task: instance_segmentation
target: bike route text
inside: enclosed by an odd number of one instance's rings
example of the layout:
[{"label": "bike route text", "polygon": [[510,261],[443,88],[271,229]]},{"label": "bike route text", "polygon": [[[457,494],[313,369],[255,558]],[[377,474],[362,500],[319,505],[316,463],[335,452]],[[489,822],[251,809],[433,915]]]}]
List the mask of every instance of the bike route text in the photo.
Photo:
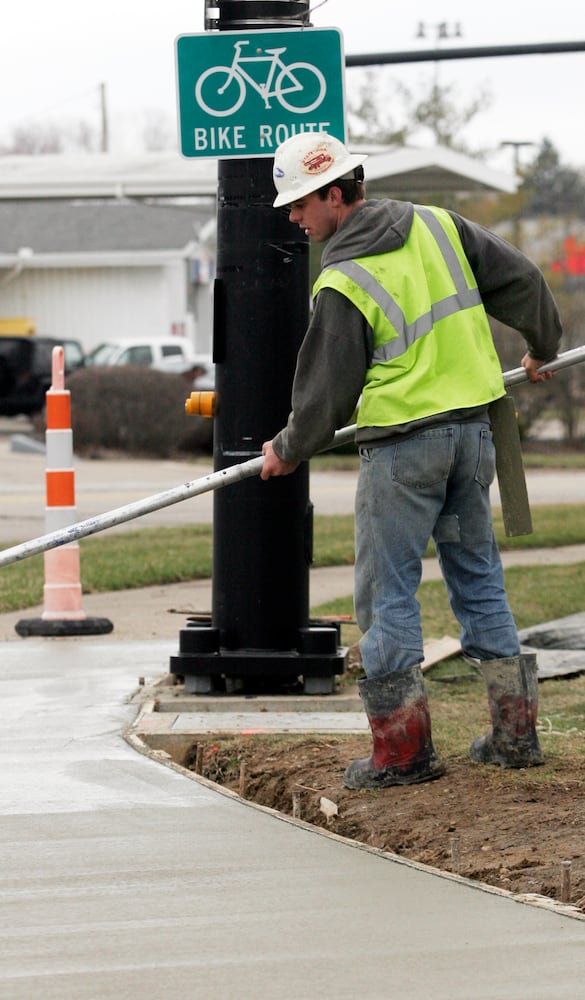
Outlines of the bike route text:
[{"label": "bike route text", "polygon": [[304,132],[326,132],[330,126],[331,122],[304,122],[299,125],[279,123],[275,125],[265,124],[259,124],[252,129],[245,125],[227,126],[198,127],[194,129],[194,148],[198,152],[220,153],[224,151],[240,151],[244,154],[249,147],[257,150],[258,146],[268,151],[274,151],[280,144],[293,135]]}]

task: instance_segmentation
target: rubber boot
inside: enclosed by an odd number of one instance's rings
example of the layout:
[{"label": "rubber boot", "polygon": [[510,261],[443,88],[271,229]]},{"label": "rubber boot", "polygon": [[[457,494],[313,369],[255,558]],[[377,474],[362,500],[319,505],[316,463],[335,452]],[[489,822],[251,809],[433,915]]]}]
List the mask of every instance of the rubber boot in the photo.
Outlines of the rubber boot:
[{"label": "rubber boot", "polygon": [[352,789],[372,789],[423,782],[439,777],[446,770],[435,753],[431,737],[431,723],[422,672],[418,664],[409,668],[358,681],[358,685],[373,737],[372,757],[353,761],[345,771],[344,785]]},{"label": "rubber boot", "polygon": [[543,758],[536,730],[538,703],[538,674],[535,654],[523,654],[512,657],[480,662],[479,669],[486,683],[492,726],[487,734],[474,740],[470,748],[470,756],[473,761],[485,764],[492,764],[507,768],[521,768],[543,764]]}]

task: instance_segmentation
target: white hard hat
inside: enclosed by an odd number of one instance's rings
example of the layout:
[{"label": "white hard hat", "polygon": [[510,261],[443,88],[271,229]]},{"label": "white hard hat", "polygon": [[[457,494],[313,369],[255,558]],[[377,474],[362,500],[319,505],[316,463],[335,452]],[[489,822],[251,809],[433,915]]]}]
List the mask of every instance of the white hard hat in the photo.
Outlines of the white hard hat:
[{"label": "white hard hat", "polygon": [[350,154],[344,145],[336,138],[326,133],[316,132],[308,132],[292,136],[278,147],[275,154],[273,170],[273,178],[278,194],[273,204],[275,208],[287,205],[337,179],[352,178],[354,169],[365,161],[367,154]]}]

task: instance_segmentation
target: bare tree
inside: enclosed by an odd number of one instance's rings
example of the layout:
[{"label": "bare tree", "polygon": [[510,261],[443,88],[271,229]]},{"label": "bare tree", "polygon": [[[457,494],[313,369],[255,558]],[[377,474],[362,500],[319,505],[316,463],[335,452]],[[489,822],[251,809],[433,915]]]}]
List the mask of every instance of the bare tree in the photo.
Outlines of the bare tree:
[{"label": "bare tree", "polygon": [[1,151],[3,155],[37,155],[47,153],[60,153],[64,151],[63,136],[54,125],[40,125],[31,123],[29,124],[15,127],[8,145],[4,146]]},{"label": "bare tree", "polygon": [[[535,423],[554,407],[555,379],[535,385],[522,383],[509,390],[509,394],[513,397],[517,414],[521,439],[528,439]],[[521,359],[526,351],[526,346],[518,332],[497,321],[490,318],[490,324],[497,352],[503,371],[509,371],[519,367]]]},{"label": "bare tree", "polygon": [[[581,412],[585,404],[585,372],[582,365],[576,365],[556,374],[553,379],[535,386],[525,383],[515,386],[510,392],[514,399],[522,438],[529,437],[536,422],[556,417],[562,426],[562,439],[573,447],[581,444]],[[563,324],[563,335],[560,351],[564,352],[583,345],[585,341],[585,326],[583,319],[585,308],[585,282],[581,287],[563,288],[551,277],[551,282]],[[524,344],[516,332],[496,321],[490,319],[495,346],[504,371],[517,368],[525,351]]]},{"label": "bare tree", "polygon": [[28,155],[57,154],[79,150],[92,152],[98,149],[98,139],[96,129],[86,119],[60,121],[60,124],[34,121],[15,127],[7,143],[0,144],[0,154],[5,155]]},{"label": "bare tree", "polygon": [[470,155],[482,155],[486,151],[478,150],[471,152],[462,135],[467,125],[479,114],[488,109],[492,99],[488,88],[482,89],[466,103],[459,101],[454,84],[440,85],[436,79],[423,84],[420,92],[415,94],[384,67],[376,70],[368,70],[348,103],[348,115],[350,136],[353,141],[367,140],[385,144],[405,145],[408,141],[414,141],[421,132],[429,131],[436,143]]},{"label": "bare tree", "polygon": [[100,140],[97,128],[86,120],[80,119],[71,129],[69,136],[69,143],[72,148],[82,150],[86,152],[94,152],[98,150],[100,145]]},{"label": "bare tree", "polygon": [[409,94],[400,82],[383,71],[366,70],[362,83],[354,92],[348,103],[348,117],[350,138],[354,141],[366,141],[387,144],[405,145],[408,140],[410,130],[407,123],[399,120],[403,106]]},{"label": "bare tree", "polygon": [[144,123],[141,135],[145,150],[150,153],[174,148],[177,144],[176,131],[173,119],[166,113],[158,109],[147,109],[144,113]]},{"label": "bare tree", "polygon": [[528,217],[541,216],[562,216],[575,215],[580,218],[585,217],[585,183],[581,174],[569,167],[563,165],[558,152],[550,140],[545,137],[532,164],[523,171],[523,181],[522,188],[525,196],[522,216]]},{"label": "bare tree", "polygon": [[452,84],[443,85],[433,82],[429,94],[421,97],[409,95],[408,112],[416,129],[420,128],[429,131],[437,144],[471,155],[484,155],[486,150],[472,151],[462,135],[467,125],[479,114],[487,110],[492,100],[489,90],[482,89],[465,104],[458,101],[456,87]]},{"label": "bare tree", "polygon": [[[585,373],[582,365],[576,365],[557,375],[551,382],[553,403],[563,426],[566,441],[573,446],[577,445],[581,439],[580,417],[582,409],[585,404]],[[563,323],[563,343],[562,350],[570,350],[583,345],[585,341],[585,324],[583,318],[585,314],[585,275],[580,286],[560,289],[555,293]]]}]

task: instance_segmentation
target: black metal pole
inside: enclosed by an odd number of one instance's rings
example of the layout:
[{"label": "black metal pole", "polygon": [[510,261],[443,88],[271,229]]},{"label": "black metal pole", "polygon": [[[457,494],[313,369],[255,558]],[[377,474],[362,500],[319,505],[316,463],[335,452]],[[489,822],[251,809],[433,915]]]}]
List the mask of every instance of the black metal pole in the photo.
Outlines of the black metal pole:
[{"label": "black metal pole", "polygon": [[384,52],[346,55],[345,62],[347,67],[420,62],[518,56],[525,55],[560,54],[585,51],[585,41],[571,41],[569,42],[552,42],[474,47],[461,46],[449,49],[441,48],[430,50],[408,50],[401,52]]},{"label": "black metal pole", "polygon": [[[217,280],[215,290],[214,344],[219,402],[214,432],[214,466],[217,471],[260,454],[263,442],[283,426],[287,419],[296,357],[308,318],[308,246],[306,237],[272,206],[274,195],[271,159],[224,160],[219,164]],[[213,623],[220,631],[220,646],[230,649],[294,649],[297,630],[308,624],[308,576],[311,536],[308,463],[304,463],[292,476],[266,483],[254,478],[235,490],[214,496]],[[246,652],[243,669],[250,658]]]},{"label": "black metal pole", "polygon": [[[197,693],[261,686],[275,691],[294,684],[302,677],[306,693],[326,693],[333,690],[333,675],[343,672],[347,652],[339,647],[339,629],[309,621],[309,569],[312,557],[312,508],[309,498],[309,465],[304,462],[293,475],[265,482],[254,476],[231,491],[218,491],[214,497],[212,612],[210,624],[192,623],[180,633],[180,655],[171,658],[171,672],[184,675],[186,692]],[[288,220],[288,212],[273,209],[272,158],[220,159],[218,171],[217,243],[217,275],[214,291],[214,353],[217,400],[214,434],[214,467],[217,472],[260,455],[263,442],[273,436],[287,421],[297,354],[308,323],[309,295],[308,238]],[[309,0],[219,0],[218,30],[248,30],[308,25]]]}]

